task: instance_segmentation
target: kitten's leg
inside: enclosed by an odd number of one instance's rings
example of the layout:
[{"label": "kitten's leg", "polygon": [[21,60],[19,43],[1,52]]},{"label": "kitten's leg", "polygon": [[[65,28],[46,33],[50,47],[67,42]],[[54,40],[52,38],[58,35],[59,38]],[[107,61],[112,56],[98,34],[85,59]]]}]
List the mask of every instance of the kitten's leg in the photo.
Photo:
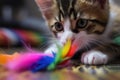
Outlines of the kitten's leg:
[{"label": "kitten's leg", "polygon": [[120,56],[120,46],[119,46],[115,44],[106,44],[102,46],[90,51],[83,53],[81,57],[81,62],[85,64],[96,64],[94,65],[101,64],[105,64],[117,56]]},{"label": "kitten's leg", "polygon": [[96,50],[92,50],[84,53],[83,54],[81,59],[82,63],[87,64],[106,64],[108,61],[108,55],[107,55],[100,51]]}]

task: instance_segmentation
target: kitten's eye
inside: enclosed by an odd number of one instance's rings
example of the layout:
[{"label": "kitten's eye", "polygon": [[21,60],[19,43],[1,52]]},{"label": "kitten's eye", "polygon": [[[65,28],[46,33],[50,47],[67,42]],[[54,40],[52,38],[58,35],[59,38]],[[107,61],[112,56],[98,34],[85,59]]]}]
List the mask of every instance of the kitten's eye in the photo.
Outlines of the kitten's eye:
[{"label": "kitten's eye", "polygon": [[76,27],[79,28],[85,28],[87,26],[88,20],[84,19],[78,19],[78,21],[76,23]]},{"label": "kitten's eye", "polygon": [[57,22],[53,25],[55,26],[55,30],[58,31],[63,31],[63,25],[59,22]]}]

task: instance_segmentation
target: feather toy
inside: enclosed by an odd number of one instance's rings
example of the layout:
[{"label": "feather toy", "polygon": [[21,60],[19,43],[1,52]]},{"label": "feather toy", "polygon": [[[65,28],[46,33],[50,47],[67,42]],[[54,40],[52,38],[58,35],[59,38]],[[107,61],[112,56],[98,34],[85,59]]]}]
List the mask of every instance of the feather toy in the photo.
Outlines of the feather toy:
[{"label": "feather toy", "polygon": [[[0,54],[0,64],[3,65],[10,70],[19,72],[22,71],[27,70],[31,70],[32,72],[36,72],[42,70],[52,70],[59,66],[59,65],[65,61],[70,59],[74,54],[77,48],[77,46],[73,45],[72,44],[71,40],[68,40],[64,47],[60,47],[58,44],[58,51],[57,53],[53,52],[52,54],[47,53],[49,54],[44,54],[43,52],[35,51],[30,51],[26,52],[22,53],[24,52],[18,54],[8,55],[4,54]],[[65,66],[65,63],[64,64]]]}]

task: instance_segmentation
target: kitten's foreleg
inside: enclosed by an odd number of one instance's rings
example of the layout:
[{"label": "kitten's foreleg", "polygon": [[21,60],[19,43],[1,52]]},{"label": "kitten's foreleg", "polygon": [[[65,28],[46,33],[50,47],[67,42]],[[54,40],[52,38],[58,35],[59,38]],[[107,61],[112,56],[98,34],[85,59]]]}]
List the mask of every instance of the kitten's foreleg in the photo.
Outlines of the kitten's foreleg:
[{"label": "kitten's foreleg", "polygon": [[105,44],[99,47],[98,47],[93,50],[86,52],[83,53],[81,57],[81,62],[85,64],[92,64],[96,65],[101,64],[105,64],[112,60],[113,59],[118,56],[120,56],[120,46],[113,43],[112,44],[110,43],[106,44]]}]

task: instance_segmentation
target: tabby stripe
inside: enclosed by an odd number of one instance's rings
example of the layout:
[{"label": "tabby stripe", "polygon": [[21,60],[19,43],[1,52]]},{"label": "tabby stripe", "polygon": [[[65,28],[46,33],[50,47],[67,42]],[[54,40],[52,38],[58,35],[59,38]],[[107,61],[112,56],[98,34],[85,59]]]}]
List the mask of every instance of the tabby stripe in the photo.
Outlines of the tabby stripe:
[{"label": "tabby stripe", "polygon": [[62,21],[62,16],[64,19],[64,15],[62,5],[61,0],[56,0],[58,5],[59,11],[59,17],[58,15],[59,21]]},{"label": "tabby stripe", "polygon": [[72,6],[73,8],[77,0],[72,0]]},{"label": "tabby stripe", "polygon": [[105,27],[107,23],[99,21],[95,19],[94,20],[86,19],[92,22],[98,23],[99,24],[103,26],[104,27]]},{"label": "tabby stripe", "polygon": [[69,11],[69,16],[73,15],[75,20],[77,19],[77,12],[75,10],[74,5],[75,5],[77,0],[72,0],[71,4],[70,13]]}]

